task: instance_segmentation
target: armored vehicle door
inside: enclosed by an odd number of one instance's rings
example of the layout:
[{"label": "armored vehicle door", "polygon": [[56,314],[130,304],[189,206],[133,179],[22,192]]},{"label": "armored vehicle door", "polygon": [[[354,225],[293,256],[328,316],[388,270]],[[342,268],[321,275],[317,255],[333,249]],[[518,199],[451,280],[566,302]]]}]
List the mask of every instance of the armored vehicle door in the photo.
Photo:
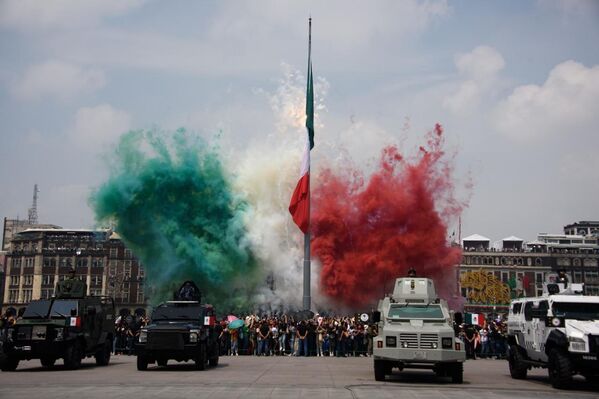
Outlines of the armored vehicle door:
[{"label": "armored vehicle door", "polygon": [[91,299],[93,300],[87,299],[83,311],[83,327],[85,335],[89,345],[95,345],[99,341],[102,329],[102,309],[100,305],[99,300]]},{"label": "armored vehicle door", "polygon": [[539,302],[537,307],[533,309],[532,314],[533,318],[532,323],[533,336],[534,348],[537,353],[536,355],[538,360],[546,361],[547,359],[545,352],[545,345],[547,330],[546,324],[546,320],[548,308],[548,300],[543,300]]}]

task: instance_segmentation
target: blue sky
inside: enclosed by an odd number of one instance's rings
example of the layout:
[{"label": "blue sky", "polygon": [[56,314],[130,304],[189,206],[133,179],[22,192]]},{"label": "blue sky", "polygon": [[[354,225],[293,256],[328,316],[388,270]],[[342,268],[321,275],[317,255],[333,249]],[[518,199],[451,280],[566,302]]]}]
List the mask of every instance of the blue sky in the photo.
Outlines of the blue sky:
[{"label": "blue sky", "polygon": [[282,116],[275,99],[286,98],[285,83],[301,84],[306,64],[306,25],[309,14],[313,17],[313,61],[323,107],[318,114],[317,140],[334,145],[316,148],[315,161],[336,156],[324,150],[344,147],[360,167],[367,169],[384,144],[401,142],[408,148],[438,121],[445,126],[449,146],[458,150],[457,170],[462,182],[470,175],[474,184],[469,207],[463,215],[463,235],[477,232],[496,240],[512,234],[533,240],[538,232],[558,232],[564,224],[579,220],[598,219],[599,177],[597,114],[599,91],[599,3],[592,1],[347,1],[126,1],[57,1],[0,1],[0,217],[25,217],[31,203],[33,184],[40,184],[39,221],[70,227],[89,227],[95,222],[86,201],[91,190],[107,178],[105,158],[121,133],[129,129],[186,127],[210,137],[219,131],[234,153],[241,157],[245,147],[276,131]]}]

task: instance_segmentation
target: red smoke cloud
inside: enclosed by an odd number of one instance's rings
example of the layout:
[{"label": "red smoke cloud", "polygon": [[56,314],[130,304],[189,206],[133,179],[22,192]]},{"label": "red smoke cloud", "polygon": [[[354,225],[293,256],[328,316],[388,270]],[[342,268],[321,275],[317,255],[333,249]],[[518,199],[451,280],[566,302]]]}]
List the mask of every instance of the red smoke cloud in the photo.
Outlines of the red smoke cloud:
[{"label": "red smoke cloud", "polygon": [[343,171],[345,178],[327,169],[319,177],[319,185],[312,194],[313,213],[311,223],[313,236],[312,251],[322,264],[321,279],[321,288],[326,295],[349,307],[364,309],[392,289],[395,277],[406,275],[409,268],[414,266],[419,276],[434,278],[440,296],[450,300],[456,285],[456,272],[454,267],[461,260],[461,248],[448,245],[448,235],[446,221],[459,215],[464,206],[455,198],[452,177],[453,170],[452,159],[443,150],[443,129],[438,123],[434,130],[426,134],[426,146],[421,147],[415,156],[408,158],[401,155],[397,147],[391,146],[384,148],[378,169],[366,183],[360,173],[350,169]]}]

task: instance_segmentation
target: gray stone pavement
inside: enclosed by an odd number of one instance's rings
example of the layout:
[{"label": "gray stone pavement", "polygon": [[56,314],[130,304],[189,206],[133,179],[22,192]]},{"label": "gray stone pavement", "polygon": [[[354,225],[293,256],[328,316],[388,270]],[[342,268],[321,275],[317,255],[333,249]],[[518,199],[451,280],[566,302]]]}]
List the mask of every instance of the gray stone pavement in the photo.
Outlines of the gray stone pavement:
[{"label": "gray stone pavement", "polygon": [[531,372],[527,380],[522,381],[510,379],[506,361],[497,360],[484,360],[468,361],[465,366],[464,384],[452,384],[449,379],[436,378],[432,372],[425,370],[396,372],[385,382],[374,382],[371,358],[224,357],[217,368],[204,371],[195,371],[191,364],[171,362],[167,368],[150,367],[146,372],[136,371],[135,356],[115,356],[108,367],[97,367],[92,359],[85,360],[82,369],[74,371],[65,370],[60,363],[52,370],[43,369],[37,361],[22,362],[16,372],[0,372],[0,398],[82,398],[86,399],[131,398],[276,398],[388,398],[415,399],[436,398],[461,399],[478,398],[546,398],[550,396],[554,399],[578,397],[583,398],[599,398],[599,383],[589,383],[578,377],[572,391],[555,391],[548,382],[545,370],[536,369]]}]

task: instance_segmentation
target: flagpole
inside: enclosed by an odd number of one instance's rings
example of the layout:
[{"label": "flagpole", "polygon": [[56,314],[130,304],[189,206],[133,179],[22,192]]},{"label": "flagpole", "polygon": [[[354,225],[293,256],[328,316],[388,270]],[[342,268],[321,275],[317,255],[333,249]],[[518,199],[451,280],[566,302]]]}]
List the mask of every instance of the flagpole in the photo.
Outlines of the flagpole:
[{"label": "flagpole", "polygon": [[[304,259],[303,264],[304,268],[303,289],[303,310],[310,310],[311,306],[311,270],[310,237],[310,203],[311,199],[310,190],[310,185],[308,182],[308,227],[307,231],[304,235]],[[311,16],[309,19],[309,48],[308,71],[309,75],[311,71]],[[307,172],[310,173],[310,166]]]}]

